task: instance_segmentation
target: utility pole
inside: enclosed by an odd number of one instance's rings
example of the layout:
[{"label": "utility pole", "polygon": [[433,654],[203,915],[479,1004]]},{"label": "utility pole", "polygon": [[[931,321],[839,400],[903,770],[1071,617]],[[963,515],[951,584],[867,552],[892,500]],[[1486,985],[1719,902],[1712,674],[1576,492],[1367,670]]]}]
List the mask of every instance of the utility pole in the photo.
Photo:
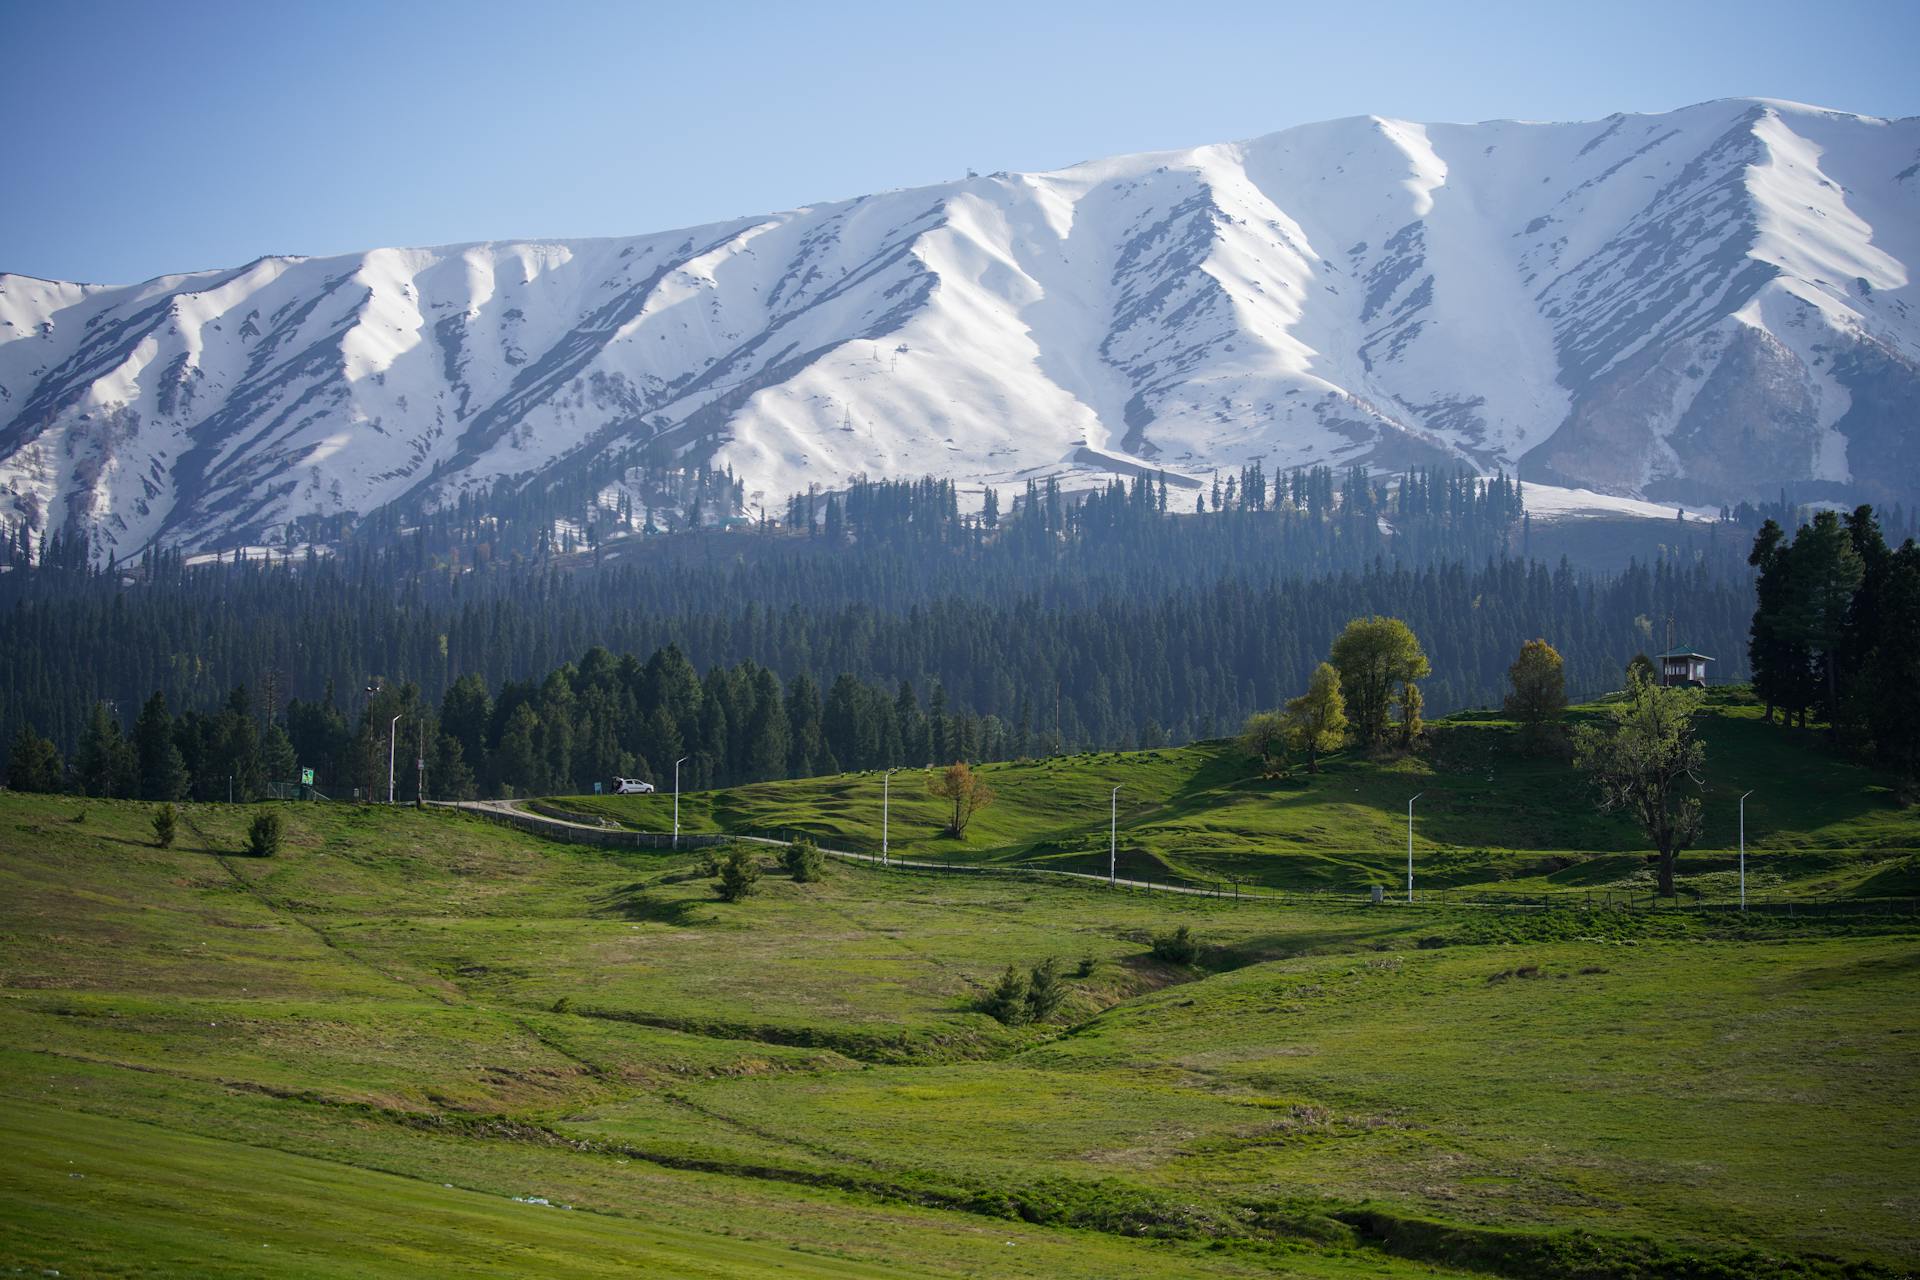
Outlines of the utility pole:
[{"label": "utility pole", "polygon": [[426,740],[425,735],[426,722],[423,716],[420,723],[419,752],[417,759],[417,783],[416,808],[423,808],[425,797],[425,776],[424,772]]},{"label": "utility pole", "polygon": [[1743,913],[1747,910],[1744,823],[1744,801],[1754,792],[1750,790],[1739,798],[1739,870],[1740,906]]},{"label": "utility pole", "polygon": [[674,786],[673,833],[672,848],[677,850],[679,833],[680,766],[690,757],[682,757],[674,763]]},{"label": "utility pole", "polygon": [[1120,786],[1114,786],[1110,794],[1110,888],[1117,888],[1117,796]]},{"label": "utility pole", "polygon": [[395,760],[397,749],[397,723],[403,714],[395,714],[390,722],[389,790],[389,805],[394,804],[395,774]]},{"label": "utility pole", "polygon": [[1423,796],[1424,792],[1416,794],[1408,803],[1407,842],[1407,903],[1413,904],[1413,803]]},{"label": "utility pole", "polygon": [[883,868],[889,865],[888,840],[890,796],[890,778],[892,773],[899,771],[898,767],[887,769],[883,774],[883,821],[882,862]]}]

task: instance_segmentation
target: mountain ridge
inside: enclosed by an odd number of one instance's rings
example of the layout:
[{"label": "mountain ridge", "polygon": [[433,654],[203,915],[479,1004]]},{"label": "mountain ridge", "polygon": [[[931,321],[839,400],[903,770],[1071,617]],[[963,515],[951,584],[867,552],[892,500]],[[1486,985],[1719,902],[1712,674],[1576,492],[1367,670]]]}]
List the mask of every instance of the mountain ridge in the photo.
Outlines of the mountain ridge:
[{"label": "mountain ridge", "polygon": [[497,482],[589,473],[606,459],[709,459],[743,478],[750,511],[861,476],[946,475],[973,488],[1148,469],[1189,490],[1219,467],[1452,463],[1635,498],[1711,504],[1790,489],[1802,495],[1903,501],[1920,488],[1920,328],[1910,284],[1920,236],[1920,125],[1764,99],[1723,99],[1670,112],[1565,124],[1428,124],[1363,115],[1202,147],[1093,160],[1043,173],[997,173],[638,236],[481,242],[314,257],[263,256],[243,266],[105,287],[0,275],[0,508],[37,526],[83,527],[119,555],[155,541],[199,547],[278,538],[298,518],[445,502]]}]

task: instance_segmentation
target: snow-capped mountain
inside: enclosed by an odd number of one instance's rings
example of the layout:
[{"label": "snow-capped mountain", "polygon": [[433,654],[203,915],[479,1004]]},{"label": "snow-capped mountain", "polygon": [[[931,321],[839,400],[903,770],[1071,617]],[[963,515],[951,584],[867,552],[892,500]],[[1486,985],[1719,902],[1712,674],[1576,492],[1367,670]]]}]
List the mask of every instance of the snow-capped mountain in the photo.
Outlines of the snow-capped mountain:
[{"label": "snow-capped mountain", "polygon": [[754,505],[857,477],[938,475],[1003,486],[1046,474],[1164,469],[1175,483],[1246,464],[1458,462],[1621,495],[1708,504],[1793,490],[1879,500],[1920,494],[1920,318],[1911,272],[1920,258],[1920,119],[1880,120],[1768,100],[1728,100],[1589,123],[1425,125],[1368,116],[1300,127],[1250,141],[1084,163],[1052,173],[995,175],[633,238],[377,250],[335,258],[281,257],[117,288],[0,275],[0,500],[46,524],[84,524],[121,556],[154,540],[197,547],[271,539],[289,518],[443,500],[502,478],[554,472],[646,441],[733,467]]}]

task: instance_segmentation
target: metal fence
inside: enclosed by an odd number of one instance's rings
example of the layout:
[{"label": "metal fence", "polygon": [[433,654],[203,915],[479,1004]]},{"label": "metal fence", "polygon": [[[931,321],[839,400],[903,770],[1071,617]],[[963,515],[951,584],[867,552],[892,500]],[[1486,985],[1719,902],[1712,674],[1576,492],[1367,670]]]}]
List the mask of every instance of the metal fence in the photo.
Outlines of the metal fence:
[{"label": "metal fence", "polygon": [[[1160,881],[1135,875],[1112,879],[1096,873],[1067,871],[1015,863],[976,863],[891,855],[884,864],[876,842],[835,838],[837,844],[865,847],[820,847],[831,855],[902,874],[988,876],[1116,892],[1156,894],[1179,898],[1313,907],[1317,909],[1463,908],[1515,912],[1635,912],[1737,914],[1743,909],[1738,901],[1659,897],[1656,893],[1613,890],[1572,890],[1540,894],[1497,893],[1449,887],[1417,889],[1411,904],[1388,888],[1378,902],[1372,889],[1276,890],[1233,879]],[[777,847],[802,837],[820,842],[821,833],[796,828],[760,827],[729,833],[686,833],[678,837],[608,825],[599,815],[577,814],[547,802],[526,802],[538,810],[533,813],[471,802],[429,802],[436,807],[450,807],[548,839],[599,847],[655,850],[713,847],[744,841]],[[1920,916],[1920,897],[1796,899],[1750,898],[1744,909],[1751,915],[1881,917]]]}]

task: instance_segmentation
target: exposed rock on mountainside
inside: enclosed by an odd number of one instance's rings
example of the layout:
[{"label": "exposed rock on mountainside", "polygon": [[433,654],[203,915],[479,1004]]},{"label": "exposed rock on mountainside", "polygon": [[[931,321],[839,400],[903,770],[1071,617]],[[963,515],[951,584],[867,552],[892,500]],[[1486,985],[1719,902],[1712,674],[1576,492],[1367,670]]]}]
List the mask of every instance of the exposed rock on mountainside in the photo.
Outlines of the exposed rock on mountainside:
[{"label": "exposed rock on mountainside", "polygon": [[274,538],[291,518],[443,500],[507,477],[567,474],[625,449],[712,457],[744,478],[750,506],[854,478],[932,474],[1008,486],[1035,475],[1164,468],[1175,487],[1226,466],[1364,462],[1387,470],[1444,460],[1618,494],[1702,504],[1792,492],[1880,500],[1920,496],[1920,328],[1910,267],[1920,256],[1920,120],[1887,121],[1762,100],[1724,100],[1669,113],[1574,124],[1421,125],[1369,117],[1311,125],[1236,144],[1091,162],[1048,174],[1000,174],[669,233],[603,240],[378,250],[340,258],[266,258],[241,267],[109,288],[0,275],[0,504],[49,524],[89,527],[103,547],[123,556],[154,540],[200,547]]}]

